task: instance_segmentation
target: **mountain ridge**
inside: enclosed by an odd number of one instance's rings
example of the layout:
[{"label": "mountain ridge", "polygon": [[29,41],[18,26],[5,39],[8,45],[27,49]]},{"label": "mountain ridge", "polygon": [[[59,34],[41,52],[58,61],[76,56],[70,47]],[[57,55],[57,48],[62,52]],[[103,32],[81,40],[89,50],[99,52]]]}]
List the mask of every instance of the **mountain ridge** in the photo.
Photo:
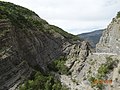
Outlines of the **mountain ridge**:
[{"label": "mountain ridge", "polygon": [[88,32],[76,35],[78,36],[82,39],[87,41],[91,44],[93,48],[95,48],[97,43],[99,42],[101,35],[102,37],[102,32],[106,29],[100,29],[102,30],[97,30],[90,32]]}]

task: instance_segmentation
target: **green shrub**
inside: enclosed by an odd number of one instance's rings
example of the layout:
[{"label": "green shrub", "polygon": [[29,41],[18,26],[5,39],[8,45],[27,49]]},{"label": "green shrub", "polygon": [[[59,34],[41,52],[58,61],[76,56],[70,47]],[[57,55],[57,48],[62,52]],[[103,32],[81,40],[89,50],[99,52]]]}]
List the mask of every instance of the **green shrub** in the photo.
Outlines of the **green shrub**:
[{"label": "green shrub", "polygon": [[99,83],[95,86],[100,90],[104,90],[104,85],[100,83]]},{"label": "green shrub", "polygon": [[109,72],[108,66],[104,65],[101,65],[99,69],[98,68],[98,72],[102,78],[103,77],[107,74],[108,70]]},{"label": "green shrub", "polygon": [[107,73],[111,70],[113,70],[114,66],[116,66],[116,62],[119,62],[116,60],[114,60],[110,57],[106,57],[107,62],[106,63],[101,65],[98,70],[98,74],[100,74],[98,76],[102,78],[103,77],[105,77]]},{"label": "green shrub", "polygon": [[60,74],[69,74],[71,72],[68,72],[68,68],[65,64],[66,60],[67,59],[63,57],[61,58],[60,58],[56,60],[55,60],[48,65],[48,68],[52,71],[58,72]]},{"label": "green shrub", "polygon": [[88,80],[92,85],[93,83],[95,79],[96,78],[91,76]]},{"label": "green shrub", "polygon": [[66,87],[62,86],[60,82],[52,76],[50,75],[44,75],[39,72],[38,72],[34,75],[34,79],[26,81],[26,82],[19,87],[19,90],[68,90]]}]

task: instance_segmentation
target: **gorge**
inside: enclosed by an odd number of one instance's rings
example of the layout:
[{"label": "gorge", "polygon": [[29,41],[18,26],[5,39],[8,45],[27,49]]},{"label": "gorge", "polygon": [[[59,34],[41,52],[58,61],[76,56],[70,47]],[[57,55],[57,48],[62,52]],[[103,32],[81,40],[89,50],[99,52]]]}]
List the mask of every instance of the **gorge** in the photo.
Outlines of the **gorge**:
[{"label": "gorge", "polygon": [[[92,51],[91,45],[87,42],[74,35],[68,33],[63,30],[57,26],[51,25],[46,21],[41,18],[34,12],[25,8],[8,2],[4,2],[0,1],[0,90],[120,90],[120,57],[119,53],[120,45],[119,38],[120,40],[120,13],[116,16],[105,30],[102,35],[99,42],[96,46],[96,51],[94,54]],[[112,84],[106,84],[100,83],[96,84],[92,83],[96,80],[112,80]]]}]

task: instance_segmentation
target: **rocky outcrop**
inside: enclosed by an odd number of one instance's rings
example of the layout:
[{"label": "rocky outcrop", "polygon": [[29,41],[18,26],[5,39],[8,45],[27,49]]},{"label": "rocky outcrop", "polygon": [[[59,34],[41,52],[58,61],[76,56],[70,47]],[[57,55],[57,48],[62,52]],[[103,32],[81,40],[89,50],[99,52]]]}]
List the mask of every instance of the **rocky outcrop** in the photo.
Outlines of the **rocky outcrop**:
[{"label": "rocky outcrop", "polygon": [[[120,68],[119,63],[120,65],[120,54],[119,56],[120,52],[120,16],[119,18],[120,13],[119,12],[115,18],[113,18],[112,22],[108,25],[107,29],[104,31],[102,36],[99,42],[96,46],[96,51],[99,55],[99,53],[103,54],[103,53],[107,55],[113,59],[113,61],[117,61],[116,60],[118,61],[114,68],[109,73],[107,76],[107,78],[112,80],[112,84],[108,86],[104,87],[107,89],[114,90],[118,90],[120,89],[119,84],[120,86],[120,77],[119,79],[120,75],[120,71],[119,73]],[[114,55],[114,59],[112,58]],[[107,62],[107,65],[109,62],[111,61]],[[110,54],[111,52],[111,56]]]},{"label": "rocky outcrop", "polygon": [[101,37],[99,42],[96,46],[96,52],[100,52],[111,53],[115,53],[120,54],[120,18],[113,18],[112,22],[109,24],[107,28],[103,33],[102,37]]},{"label": "rocky outcrop", "polygon": [[69,50],[71,50],[69,54],[67,56],[66,66],[69,68],[70,72],[72,72],[72,74],[75,78],[74,74],[75,75],[81,71],[84,66],[85,63],[84,63],[87,57],[91,52],[91,48],[88,42],[83,41],[81,44],[73,45],[69,48],[72,48]]},{"label": "rocky outcrop", "polygon": [[[120,56],[116,55],[102,54],[89,54],[89,55],[85,61],[83,62],[82,63],[81,59],[76,60],[72,68],[70,69],[72,70],[71,75],[61,75],[61,82],[69,88],[69,90],[99,90],[99,89],[104,90],[119,90],[120,86],[119,88],[120,82],[119,83],[120,78],[120,74],[119,72],[120,68],[119,63],[120,65]],[[102,67],[104,65],[111,65],[106,67],[104,67],[106,66]],[[111,83],[107,82],[111,80],[112,81]],[[67,61],[68,64],[71,61]],[[98,84],[94,82],[97,81],[98,83]],[[101,82],[102,81],[104,82]],[[100,85],[102,86],[99,86]]]},{"label": "rocky outcrop", "polygon": [[70,90],[77,90],[75,89],[80,90],[86,90],[81,88],[83,88],[82,85],[83,84],[79,84],[83,81],[81,81],[84,76],[83,75],[81,72],[85,70],[84,69],[86,64],[87,57],[92,54],[91,49],[91,47],[88,42],[83,41],[82,44],[80,41],[79,44],[76,44],[69,47],[65,49],[66,53],[68,50],[69,52],[67,56],[67,60],[65,64],[69,69],[70,75],[61,75],[61,79],[60,77],[61,83],[62,83],[67,86]]},{"label": "rocky outcrop", "polygon": [[[114,18],[105,31],[104,31],[102,36],[99,42],[96,47],[96,53],[91,53],[90,47],[88,44],[89,48],[90,49],[86,49],[86,43],[81,44],[80,48],[77,47],[76,47],[77,49],[76,50],[74,45],[73,47],[75,48],[72,48],[73,52],[70,52],[69,56],[68,54],[68,59],[66,62],[66,67],[67,65],[70,69],[71,75],[61,75],[61,82],[67,86],[71,90],[109,90],[118,90],[120,89],[119,84],[120,86],[120,55],[119,57],[120,51],[120,44],[119,40],[120,36],[120,18]],[[82,44],[85,47],[83,48],[82,49]],[[79,50],[80,49],[80,51],[76,51]],[[107,82],[110,81],[112,82]],[[89,50],[87,51],[85,50]]]}]

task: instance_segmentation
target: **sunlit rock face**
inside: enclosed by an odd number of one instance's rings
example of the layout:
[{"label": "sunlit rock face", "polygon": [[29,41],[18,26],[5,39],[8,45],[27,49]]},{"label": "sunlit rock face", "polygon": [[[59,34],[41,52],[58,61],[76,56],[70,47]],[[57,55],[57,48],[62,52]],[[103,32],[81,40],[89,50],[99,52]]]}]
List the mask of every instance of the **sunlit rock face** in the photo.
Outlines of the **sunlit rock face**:
[{"label": "sunlit rock face", "polygon": [[99,52],[112,53],[116,53],[120,54],[120,18],[113,18],[112,22],[108,25],[107,29],[103,32],[102,37],[101,37],[99,42],[96,46],[96,51]]}]

